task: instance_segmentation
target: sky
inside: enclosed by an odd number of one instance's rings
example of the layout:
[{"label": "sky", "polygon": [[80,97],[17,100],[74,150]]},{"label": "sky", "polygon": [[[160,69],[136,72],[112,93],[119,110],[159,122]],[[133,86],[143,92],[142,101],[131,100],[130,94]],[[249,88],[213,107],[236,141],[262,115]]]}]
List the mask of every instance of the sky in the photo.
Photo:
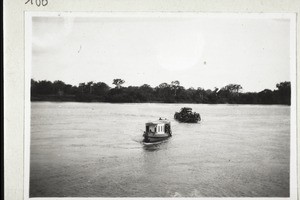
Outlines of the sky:
[{"label": "sky", "polygon": [[32,53],[31,64],[32,78],[36,80],[61,80],[68,84],[77,85],[83,82],[106,82],[111,88],[113,79],[120,78],[125,80],[124,86],[137,86],[148,84],[154,87],[164,82],[169,83],[177,79],[184,88],[200,88],[208,89],[221,88],[228,84],[240,84],[245,92],[258,92],[267,88],[273,90],[278,82],[290,81],[290,21],[286,19],[258,18],[218,17],[209,18],[201,17],[159,17],[155,16],[147,17],[77,17],[73,16],[55,17],[41,17],[32,17]]}]

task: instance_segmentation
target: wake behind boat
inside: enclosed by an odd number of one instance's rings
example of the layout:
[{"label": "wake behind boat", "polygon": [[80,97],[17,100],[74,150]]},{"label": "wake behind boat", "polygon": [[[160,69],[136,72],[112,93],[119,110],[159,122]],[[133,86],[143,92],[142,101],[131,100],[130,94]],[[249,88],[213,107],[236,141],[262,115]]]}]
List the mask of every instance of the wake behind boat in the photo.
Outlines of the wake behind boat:
[{"label": "wake behind boat", "polygon": [[160,118],[159,120],[146,123],[146,130],[145,130],[143,135],[144,137],[144,142],[149,143],[158,142],[166,139],[172,136],[171,127],[171,122],[166,119],[162,119]]}]

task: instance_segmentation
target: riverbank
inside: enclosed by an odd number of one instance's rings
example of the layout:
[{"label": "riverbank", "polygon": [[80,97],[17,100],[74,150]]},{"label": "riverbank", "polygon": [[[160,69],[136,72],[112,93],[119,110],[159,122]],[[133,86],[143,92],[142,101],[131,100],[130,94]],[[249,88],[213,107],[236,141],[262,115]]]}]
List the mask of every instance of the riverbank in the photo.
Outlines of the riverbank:
[{"label": "riverbank", "polygon": [[278,105],[290,105],[291,99],[290,82],[282,82],[276,85],[277,89],[275,90],[265,89],[259,92],[243,92],[241,86],[237,84],[230,84],[223,87],[212,90],[199,87],[196,89],[191,87],[187,89],[182,86],[180,86],[179,81],[173,81],[171,84],[163,83],[156,87],[145,84],[141,86],[133,86],[123,87],[117,84],[115,88],[111,88],[106,84],[102,82],[94,83],[95,82],[82,83],[77,86],[73,86],[60,81],[37,81],[31,80],[31,97],[32,101],[63,101],[86,102],[99,102],[122,103],[153,103],[157,102],[162,103],[193,103],[216,104],[258,104],[269,105],[273,104]]},{"label": "riverbank", "polygon": [[103,102],[110,103],[172,103],[187,104],[185,103],[194,104],[230,104],[251,105],[289,105],[291,104],[277,103],[264,103],[234,102],[213,102],[215,103],[207,102],[202,102],[182,101],[178,102],[158,101],[140,101],[139,99],[127,101],[122,101],[122,99],[119,101],[110,101],[102,97],[97,96],[93,95],[83,97],[79,97],[75,95],[34,95],[36,96],[31,96],[31,102],[94,102],[105,103]]}]

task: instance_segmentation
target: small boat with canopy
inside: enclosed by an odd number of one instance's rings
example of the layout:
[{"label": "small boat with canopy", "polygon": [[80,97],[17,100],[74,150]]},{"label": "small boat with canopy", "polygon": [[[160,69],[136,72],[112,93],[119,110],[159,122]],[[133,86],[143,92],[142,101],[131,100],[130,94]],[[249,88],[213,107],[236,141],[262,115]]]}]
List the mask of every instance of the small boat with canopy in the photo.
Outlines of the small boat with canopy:
[{"label": "small boat with canopy", "polygon": [[160,119],[156,121],[152,121],[145,124],[146,128],[146,129],[144,132],[144,142],[156,142],[161,141],[167,139],[172,136],[171,128],[171,124],[169,120],[160,118]]}]

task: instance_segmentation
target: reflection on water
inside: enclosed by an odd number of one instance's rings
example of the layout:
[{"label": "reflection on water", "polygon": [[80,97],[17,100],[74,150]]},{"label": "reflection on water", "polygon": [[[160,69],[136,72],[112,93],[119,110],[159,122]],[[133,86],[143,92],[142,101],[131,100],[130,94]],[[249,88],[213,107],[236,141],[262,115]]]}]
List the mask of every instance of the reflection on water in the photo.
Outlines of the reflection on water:
[{"label": "reflection on water", "polygon": [[143,149],[146,151],[158,151],[158,150],[167,148],[167,144],[171,138],[158,142],[150,143],[144,143],[143,141]]},{"label": "reflection on water", "polygon": [[[290,120],[289,117],[290,107],[286,106],[215,105],[191,104],[119,104],[97,103],[41,103],[33,102],[31,113],[30,196],[35,197],[285,197],[289,196]],[[165,117],[171,120],[172,130],[172,137],[159,143],[151,144],[143,143],[143,133],[146,122],[158,119],[160,117]],[[192,107],[194,111],[201,114],[202,122],[197,124],[189,124],[179,123],[173,119],[174,112],[185,106]]]}]

